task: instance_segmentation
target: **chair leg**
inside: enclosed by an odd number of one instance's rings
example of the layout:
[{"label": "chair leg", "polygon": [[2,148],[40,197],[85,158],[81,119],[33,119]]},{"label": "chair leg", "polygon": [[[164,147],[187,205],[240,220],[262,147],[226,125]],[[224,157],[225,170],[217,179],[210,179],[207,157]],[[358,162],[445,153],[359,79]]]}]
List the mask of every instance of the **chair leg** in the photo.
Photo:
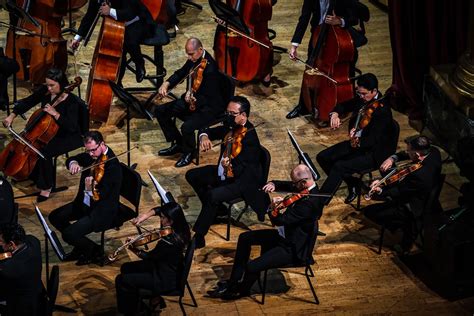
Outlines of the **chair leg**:
[{"label": "chair leg", "polygon": [[383,246],[383,242],[385,230],[385,226],[383,226],[382,225],[380,234],[379,243],[378,254],[381,254],[382,246]]},{"label": "chair leg", "polygon": [[262,290],[262,299],[261,304],[264,305],[265,300],[266,288],[267,278],[267,274],[268,270],[265,270],[264,275],[263,285]]},{"label": "chair leg", "polygon": [[186,286],[193,302],[194,307],[198,307],[197,301],[196,301],[190,286],[188,282],[186,282]]},{"label": "chair leg", "polygon": [[308,274],[312,277],[314,277],[314,274],[312,269],[311,266],[308,265],[306,269],[308,269],[308,270],[310,274]]},{"label": "chair leg", "polygon": [[183,314],[183,316],[187,315],[186,314],[186,310],[185,312],[184,306],[182,302],[183,296],[180,296],[179,299],[179,305]]},{"label": "chair leg", "polygon": [[319,300],[317,296],[311,281],[310,276],[308,273],[310,270],[313,277],[314,275],[309,265],[305,269],[305,275],[309,285],[315,301],[316,302],[314,303],[319,305]]},{"label": "chair leg", "polygon": [[238,223],[245,212],[246,212],[249,206],[248,206],[247,202],[245,202],[245,206],[240,212],[236,220]]},{"label": "chair leg", "polygon": [[[105,256],[105,231],[102,231],[101,236],[101,247],[102,255]],[[104,260],[101,260],[100,265],[102,268],[104,265]]]},{"label": "chair leg", "polygon": [[228,209],[227,227],[226,238],[227,241],[231,240],[230,239],[230,234],[231,218],[231,214],[232,204],[229,204]]}]

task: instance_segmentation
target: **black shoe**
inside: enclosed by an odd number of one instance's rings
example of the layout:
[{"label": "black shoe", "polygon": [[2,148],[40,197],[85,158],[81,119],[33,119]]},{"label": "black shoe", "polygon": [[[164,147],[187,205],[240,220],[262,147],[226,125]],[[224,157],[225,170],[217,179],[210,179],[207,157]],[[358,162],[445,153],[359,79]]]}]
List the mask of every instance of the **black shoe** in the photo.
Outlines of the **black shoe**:
[{"label": "black shoe", "polygon": [[36,199],[37,202],[40,203],[45,201],[48,200],[49,197],[44,196],[39,194]]},{"label": "black shoe", "polygon": [[175,167],[179,167],[177,168],[183,167],[189,165],[192,161],[194,157],[193,153],[186,153],[182,155],[180,159],[176,162]]},{"label": "black shoe", "polygon": [[206,247],[204,246],[206,245],[204,236],[203,236],[200,234],[196,234],[195,237],[195,248],[198,249]]},{"label": "black shoe", "polygon": [[345,204],[349,204],[357,198],[359,194],[356,189],[355,187],[351,187],[350,189],[349,187],[349,193],[345,200],[344,201]]},{"label": "black shoe", "polygon": [[63,261],[67,262],[71,261],[75,261],[79,259],[81,256],[81,254],[75,247],[72,251],[64,256]]},{"label": "black shoe", "polygon": [[181,149],[179,145],[177,144],[172,144],[169,148],[163,149],[158,152],[158,155],[161,156],[171,156],[181,152]]},{"label": "black shoe", "polygon": [[286,116],[287,119],[292,119],[298,117],[298,116],[308,114],[305,112],[307,112],[305,108],[303,106],[299,105],[296,105],[294,109],[289,112]]},{"label": "black shoe", "polygon": [[143,81],[146,74],[146,71],[144,67],[142,65],[141,67],[137,67],[136,72],[136,81],[139,83]]},{"label": "black shoe", "polygon": [[239,292],[231,289],[227,289],[229,290],[223,292],[220,297],[221,299],[226,300],[236,300],[246,296],[249,296],[249,293]]},{"label": "black shoe", "polygon": [[212,298],[220,298],[223,293],[228,290],[229,286],[229,282],[227,281],[219,281],[213,289],[209,291],[207,291],[208,296]]},{"label": "black shoe", "polygon": [[76,263],[74,264],[77,266],[82,266],[87,265],[91,263],[92,263],[92,257],[82,254],[81,254],[78,259]]},{"label": "black shoe", "polygon": [[265,218],[265,213],[257,213],[258,220],[261,222],[264,222]]}]

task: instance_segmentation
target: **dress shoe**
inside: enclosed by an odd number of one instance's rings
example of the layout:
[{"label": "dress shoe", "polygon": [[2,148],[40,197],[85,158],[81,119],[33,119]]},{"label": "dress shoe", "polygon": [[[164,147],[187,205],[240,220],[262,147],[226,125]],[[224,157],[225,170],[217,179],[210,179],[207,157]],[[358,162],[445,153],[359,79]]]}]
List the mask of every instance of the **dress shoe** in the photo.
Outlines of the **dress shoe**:
[{"label": "dress shoe", "polygon": [[289,112],[286,116],[287,119],[292,119],[298,117],[298,116],[308,114],[305,112],[307,112],[305,108],[304,107],[300,105],[296,105],[294,109]]},{"label": "dress shoe", "polygon": [[345,204],[349,204],[357,198],[359,194],[357,191],[358,190],[354,187],[350,187],[349,189],[349,193],[345,200],[344,201]]},{"label": "dress shoe", "polygon": [[327,121],[318,121],[317,124],[318,127],[321,128],[325,128],[329,127],[329,122]]},{"label": "dress shoe", "polygon": [[179,145],[177,144],[172,144],[169,148],[163,149],[158,152],[158,155],[161,156],[171,156],[181,152],[181,149]]},{"label": "dress shoe", "polygon": [[81,254],[78,259],[76,263],[74,264],[77,266],[82,266],[87,265],[91,263],[92,263],[92,257],[82,254]]},{"label": "dress shoe", "polygon": [[206,245],[204,236],[201,235],[201,234],[197,234],[194,236],[195,240],[195,248],[198,249],[206,247],[204,246]]},{"label": "dress shoe", "polygon": [[36,199],[37,202],[40,203],[45,201],[48,200],[49,196],[44,196],[39,194]]},{"label": "dress shoe", "polygon": [[81,254],[75,247],[72,251],[64,256],[63,261],[67,262],[71,261],[75,261],[79,259],[81,256]]},{"label": "dress shoe", "polygon": [[178,161],[176,162],[175,167],[179,167],[177,168],[183,167],[189,165],[192,161],[194,157],[193,153],[184,153]]},{"label": "dress shoe", "polygon": [[143,81],[146,74],[146,71],[144,67],[142,65],[141,67],[137,67],[136,72],[136,81],[139,83]]}]

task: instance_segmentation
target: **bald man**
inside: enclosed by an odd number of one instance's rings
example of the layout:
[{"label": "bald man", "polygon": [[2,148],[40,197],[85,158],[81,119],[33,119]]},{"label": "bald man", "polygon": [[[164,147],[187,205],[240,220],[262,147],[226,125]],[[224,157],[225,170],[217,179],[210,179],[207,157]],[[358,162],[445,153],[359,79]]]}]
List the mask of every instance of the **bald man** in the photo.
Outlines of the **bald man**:
[{"label": "bald man", "polygon": [[[168,95],[169,90],[173,88],[187,77],[186,81],[192,80],[187,86],[191,86],[197,72],[190,76],[187,75],[206,58],[207,64],[204,69],[202,81],[196,92],[192,95],[189,90],[178,99],[162,105],[158,105],[155,110],[155,115],[167,141],[172,143],[170,147],[159,151],[159,156],[170,156],[182,153],[181,157],[174,166],[179,167],[183,167],[190,164],[194,158],[196,145],[195,131],[205,127],[222,115],[225,110],[227,105],[223,99],[220,84],[221,77],[216,63],[211,54],[204,50],[203,46],[200,40],[192,37],[188,39],[185,46],[185,50],[188,61],[166,81],[165,81],[159,89],[159,94],[163,97]],[[184,121],[181,127],[181,134],[173,120],[174,116]],[[195,103],[195,111],[190,108],[190,103]]]},{"label": "bald man", "polygon": [[[271,222],[279,229],[268,229],[244,232],[239,236],[235,258],[230,279],[224,282],[219,282],[214,290],[208,292],[209,297],[227,299],[237,299],[243,296],[248,296],[253,283],[257,280],[261,271],[268,269],[281,267],[293,263],[305,263],[308,257],[308,252],[312,252],[314,237],[318,229],[318,221],[321,215],[322,204],[317,196],[305,196],[287,207],[285,211],[279,213],[275,216],[269,215]],[[318,189],[310,171],[306,165],[298,165],[291,171],[291,181],[270,181],[261,189],[268,193],[276,191],[285,191],[298,193],[307,190],[312,194],[318,194]],[[261,256],[249,261],[252,246],[261,246]],[[274,197],[272,202],[277,203],[284,199],[281,197]]]}]

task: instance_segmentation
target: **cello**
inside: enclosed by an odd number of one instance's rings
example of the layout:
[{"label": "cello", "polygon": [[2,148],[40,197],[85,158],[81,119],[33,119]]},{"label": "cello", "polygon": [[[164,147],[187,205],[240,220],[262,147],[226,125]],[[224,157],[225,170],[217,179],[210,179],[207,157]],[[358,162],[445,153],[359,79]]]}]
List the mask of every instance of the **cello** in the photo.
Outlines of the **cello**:
[{"label": "cello", "polygon": [[[47,0],[37,0],[31,3],[31,0],[16,0],[16,4],[31,15],[40,25],[36,26],[31,22],[21,19],[16,22],[17,26],[31,32],[36,36],[15,35],[12,30],[8,30],[6,52],[8,57],[16,59],[20,65],[20,69],[17,75],[19,79],[27,81],[28,80],[34,84],[40,84],[44,82],[47,70],[54,66],[64,71],[67,65],[67,52],[66,41],[61,34],[61,21],[66,12],[67,7],[63,1]],[[16,36],[16,48],[13,53],[13,37]]]},{"label": "cello", "polygon": [[[308,64],[312,67],[325,75],[320,75],[316,73],[309,66],[304,72],[301,90],[304,104],[309,113],[313,113],[313,108],[317,118],[321,121],[328,121],[330,112],[336,104],[346,101],[354,97],[354,89],[349,77],[351,63],[354,59],[355,48],[351,37],[349,31],[339,26],[335,26],[325,23],[318,25],[314,31],[313,29],[311,42],[313,46],[312,54],[309,58]],[[332,12],[334,5],[334,0],[330,1],[330,7],[327,12]]]},{"label": "cello", "polygon": [[227,56],[226,55],[226,29],[220,25],[217,27],[214,39],[214,56],[220,70],[225,72],[240,82],[248,82],[256,79],[261,80],[267,75],[272,72],[273,58],[273,49],[272,44],[268,36],[268,21],[271,20],[272,12],[272,0],[227,0],[226,3],[237,11],[247,26],[250,31],[250,35],[246,37],[239,33],[231,31],[228,35]]}]

